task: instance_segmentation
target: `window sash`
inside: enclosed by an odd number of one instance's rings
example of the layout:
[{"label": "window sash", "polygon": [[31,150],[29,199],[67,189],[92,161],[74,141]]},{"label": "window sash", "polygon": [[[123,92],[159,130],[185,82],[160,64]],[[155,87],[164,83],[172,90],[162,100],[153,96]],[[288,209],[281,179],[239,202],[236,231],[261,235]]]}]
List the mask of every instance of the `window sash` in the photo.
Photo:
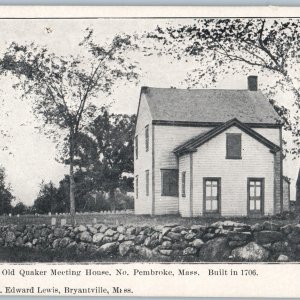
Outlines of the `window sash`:
[{"label": "window sash", "polygon": [[241,142],[242,144],[241,138],[241,134],[237,133],[227,133],[226,136],[226,158],[229,159],[241,159],[241,149],[242,147]]},{"label": "window sash", "polygon": [[161,195],[164,196],[178,196],[178,170],[176,169],[162,169],[161,172]]},{"label": "window sash", "polygon": [[138,199],[138,175],[136,176],[135,187],[136,195],[136,199]]},{"label": "window sash", "polygon": [[218,213],[220,210],[220,179],[218,178],[204,178],[204,209],[206,213]]},{"label": "window sash", "polygon": [[186,197],[186,172],[182,172],[182,197]]},{"label": "window sash", "polygon": [[249,211],[252,212],[262,212],[263,210],[263,179],[249,179],[248,185],[249,195]]}]

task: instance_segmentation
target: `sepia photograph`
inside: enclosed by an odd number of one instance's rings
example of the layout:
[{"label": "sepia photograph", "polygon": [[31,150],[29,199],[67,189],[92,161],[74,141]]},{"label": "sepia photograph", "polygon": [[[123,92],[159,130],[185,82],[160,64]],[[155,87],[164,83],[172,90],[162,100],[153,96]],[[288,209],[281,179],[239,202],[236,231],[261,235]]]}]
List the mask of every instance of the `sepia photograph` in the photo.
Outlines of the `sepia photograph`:
[{"label": "sepia photograph", "polygon": [[[0,88],[0,263],[174,263],[288,263],[300,261],[300,75],[300,17],[256,16],[189,17],[125,16],[73,17],[65,12],[65,17],[42,16],[32,17],[1,17]],[[189,275],[190,270],[180,269],[179,275]]]}]

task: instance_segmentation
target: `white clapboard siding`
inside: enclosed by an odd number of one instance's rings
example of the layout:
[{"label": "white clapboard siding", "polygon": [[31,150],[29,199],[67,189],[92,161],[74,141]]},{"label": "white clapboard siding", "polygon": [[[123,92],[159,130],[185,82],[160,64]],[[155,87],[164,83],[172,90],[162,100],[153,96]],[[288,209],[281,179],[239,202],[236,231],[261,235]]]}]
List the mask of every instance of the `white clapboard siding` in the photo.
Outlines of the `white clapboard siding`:
[{"label": "white clapboard siding", "polygon": [[280,130],[277,128],[253,128],[253,130],[257,132],[266,138],[270,141],[279,146],[280,146]]},{"label": "white clapboard siding", "polygon": [[[236,127],[232,127],[219,135],[213,138],[208,142],[199,147],[197,152],[193,153],[193,191],[194,215],[202,215],[203,211],[203,177],[221,177],[221,214],[224,216],[247,216],[247,177],[265,178],[265,194],[264,209],[265,215],[270,215],[274,213],[274,156],[268,148]],[[226,159],[226,133],[242,133],[242,159],[232,160],[234,159]]]},{"label": "white clapboard siding", "polygon": [[172,126],[155,125],[154,134],[154,141],[155,145],[154,150],[155,172],[155,214],[159,215],[166,214],[178,214],[179,210],[179,197],[167,197],[161,195],[161,169],[178,169],[178,162],[176,157],[173,152],[174,148],[178,146],[191,138],[196,136],[201,133],[209,130],[212,128],[204,127],[194,127]]},{"label": "white clapboard siding", "polygon": [[[136,192],[135,194],[135,214],[152,214],[152,124],[152,120],[149,108],[146,99],[142,93],[138,117],[136,127],[136,131],[135,136],[138,135],[138,160],[136,158],[134,149],[134,176],[135,174],[134,185],[136,182],[136,177],[138,174],[138,199],[136,199]],[[145,126],[149,125],[149,149],[146,153],[145,142]],[[149,170],[149,196],[146,196],[146,170]],[[134,190],[136,191],[136,185]]]}]

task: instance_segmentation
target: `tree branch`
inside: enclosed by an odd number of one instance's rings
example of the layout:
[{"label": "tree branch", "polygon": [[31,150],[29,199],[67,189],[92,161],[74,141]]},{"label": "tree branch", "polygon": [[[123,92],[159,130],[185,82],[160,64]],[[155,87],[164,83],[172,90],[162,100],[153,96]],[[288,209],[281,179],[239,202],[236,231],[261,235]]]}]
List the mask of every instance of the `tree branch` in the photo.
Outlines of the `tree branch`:
[{"label": "tree branch", "polygon": [[259,32],[258,40],[260,47],[260,49],[264,51],[271,59],[275,64],[277,67],[279,71],[280,68],[280,64],[279,64],[277,59],[276,58],[267,47],[266,48],[263,42],[263,34],[265,26],[265,20],[262,20],[262,24],[261,29],[257,32]]},{"label": "tree branch", "polygon": [[[78,130],[82,114],[89,94],[92,89],[93,81],[97,73],[105,59],[117,48],[115,47],[111,47],[111,49],[107,52],[105,56],[101,58],[97,66],[94,71],[92,70],[88,85],[85,92],[83,96],[80,100],[80,104],[76,114],[76,121],[75,128],[75,132],[78,132]],[[100,75],[99,75],[97,79],[98,80]]]}]

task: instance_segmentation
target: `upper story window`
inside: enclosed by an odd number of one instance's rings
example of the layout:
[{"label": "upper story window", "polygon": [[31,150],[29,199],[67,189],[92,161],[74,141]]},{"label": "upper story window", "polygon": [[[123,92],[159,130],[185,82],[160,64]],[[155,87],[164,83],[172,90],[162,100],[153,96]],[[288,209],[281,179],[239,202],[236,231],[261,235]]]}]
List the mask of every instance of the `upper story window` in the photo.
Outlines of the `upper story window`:
[{"label": "upper story window", "polygon": [[226,136],[226,158],[229,159],[241,159],[241,134],[239,133],[227,133]]},{"label": "upper story window", "polygon": [[135,154],[137,160],[138,158],[138,136],[135,136]]},{"label": "upper story window", "polygon": [[161,181],[162,187],[161,192],[162,190],[162,196],[178,196],[178,170],[176,169],[165,169],[161,170]]},{"label": "upper story window", "polygon": [[147,153],[149,150],[149,126],[148,124],[145,128],[145,149]]}]

